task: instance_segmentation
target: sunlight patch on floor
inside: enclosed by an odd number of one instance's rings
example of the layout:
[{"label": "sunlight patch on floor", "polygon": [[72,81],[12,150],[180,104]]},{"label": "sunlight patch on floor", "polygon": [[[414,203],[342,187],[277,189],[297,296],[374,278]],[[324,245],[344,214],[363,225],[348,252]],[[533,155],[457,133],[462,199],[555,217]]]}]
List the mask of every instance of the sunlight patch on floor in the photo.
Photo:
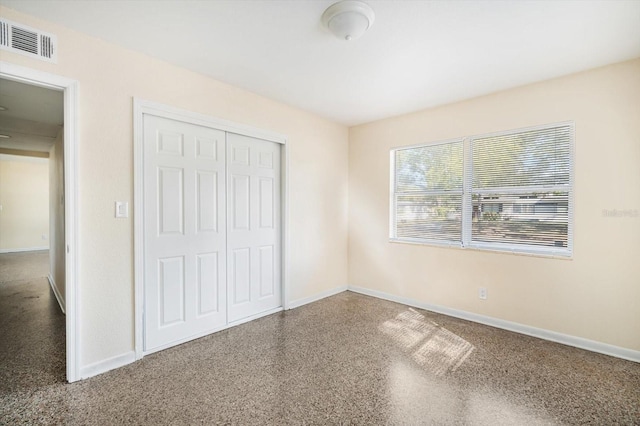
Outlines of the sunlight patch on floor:
[{"label": "sunlight patch on floor", "polygon": [[472,344],[436,323],[426,318],[416,310],[410,308],[392,319],[386,321],[379,326],[379,330],[388,336],[419,365],[439,376],[454,371],[462,365],[475,348]]}]

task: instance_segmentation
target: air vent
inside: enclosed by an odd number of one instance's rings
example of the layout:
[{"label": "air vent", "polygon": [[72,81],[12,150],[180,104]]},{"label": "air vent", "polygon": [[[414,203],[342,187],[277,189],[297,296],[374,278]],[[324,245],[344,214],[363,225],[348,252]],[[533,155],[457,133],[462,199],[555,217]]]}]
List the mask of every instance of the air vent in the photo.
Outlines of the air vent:
[{"label": "air vent", "polygon": [[0,49],[6,50],[51,62],[57,62],[57,39],[55,35],[49,34],[27,26],[3,19],[0,19]]}]

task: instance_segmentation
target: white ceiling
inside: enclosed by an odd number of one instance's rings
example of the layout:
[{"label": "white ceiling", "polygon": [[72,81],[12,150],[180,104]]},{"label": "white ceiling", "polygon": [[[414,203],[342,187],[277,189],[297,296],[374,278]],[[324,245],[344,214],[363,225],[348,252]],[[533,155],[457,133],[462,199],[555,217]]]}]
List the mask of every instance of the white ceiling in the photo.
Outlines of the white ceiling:
[{"label": "white ceiling", "polygon": [[321,26],[320,17],[333,0],[155,1],[66,1],[0,0],[5,6],[51,21],[210,76],[216,79],[318,114],[340,123],[353,125],[502,90],[640,56],[640,1],[504,1],[488,0],[466,1],[391,1],[367,0],[376,13],[374,26],[361,38],[350,43],[336,39]]},{"label": "white ceiling", "polygon": [[0,105],[7,110],[0,110],[0,134],[9,135],[10,139],[0,138],[0,148],[30,151],[48,152],[55,141],[57,134],[63,123],[63,92],[25,84],[0,78]]},{"label": "white ceiling", "polygon": [[0,111],[0,118],[15,118],[53,125],[63,125],[63,92],[61,91],[26,84],[6,79],[0,79],[0,105],[8,109],[5,111]]}]

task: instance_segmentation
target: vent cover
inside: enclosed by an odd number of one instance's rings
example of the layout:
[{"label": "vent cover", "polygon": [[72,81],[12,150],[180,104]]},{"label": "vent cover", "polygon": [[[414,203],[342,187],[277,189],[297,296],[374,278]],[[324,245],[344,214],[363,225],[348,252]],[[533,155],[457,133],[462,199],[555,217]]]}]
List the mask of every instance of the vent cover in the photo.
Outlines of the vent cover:
[{"label": "vent cover", "polygon": [[6,50],[47,61],[57,63],[57,39],[55,35],[45,33],[27,26],[3,19],[0,19],[0,49]]}]

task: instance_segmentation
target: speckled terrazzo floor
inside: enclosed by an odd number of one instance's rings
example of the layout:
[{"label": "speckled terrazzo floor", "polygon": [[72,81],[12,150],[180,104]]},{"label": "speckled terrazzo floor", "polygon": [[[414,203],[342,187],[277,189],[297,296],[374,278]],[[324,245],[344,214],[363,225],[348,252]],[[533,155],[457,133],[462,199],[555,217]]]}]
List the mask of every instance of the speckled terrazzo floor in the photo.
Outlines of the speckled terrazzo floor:
[{"label": "speckled terrazzo floor", "polygon": [[64,384],[64,317],[60,314],[46,281],[41,278],[7,280],[6,255],[0,255],[0,363],[0,424],[146,425],[213,424],[263,425],[270,424],[382,424],[405,425],[432,424],[522,425],[541,424],[640,424],[640,364],[625,361],[348,292],[297,309],[273,315],[149,356],[138,362],[78,383]]}]

